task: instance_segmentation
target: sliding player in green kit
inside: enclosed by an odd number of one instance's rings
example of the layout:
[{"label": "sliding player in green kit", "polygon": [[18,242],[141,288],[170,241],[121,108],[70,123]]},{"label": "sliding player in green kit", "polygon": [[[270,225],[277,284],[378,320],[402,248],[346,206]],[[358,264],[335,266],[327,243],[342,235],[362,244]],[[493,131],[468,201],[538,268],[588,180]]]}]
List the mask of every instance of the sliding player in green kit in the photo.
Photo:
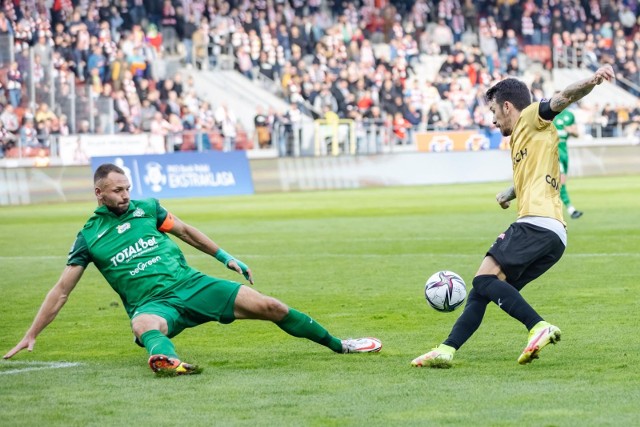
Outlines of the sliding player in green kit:
[{"label": "sliding player in green kit", "polygon": [[214,242],[197,229],[183,222],[164,209],[156,199],[129,200],[130,184],[122,169],[112,164],[102,164],[96,171],[94,177],[95,193],[99,206],[80,232],[69,254],[66,268],[56,284],[47,295],[31,326],[21,341],[3,357],[7,359],[26,348],[32,352],[37,335],[54,319],[81,277],[88,264],[92,261],[111,286],[120,296],[131,322],[131,326],[137,342],[146,348],[149,354],[149,365],[153,371],[177,375],[199,373],[201,369],[180,360],[170,339],[184,330],[211,321],[230,323],[237,319],[255,319],[271,321],[292,336],[305,338],[325,346],[337,353],[353,353],[376,352],[381,349],[381,342],[374,338],[339,340],[305,314],[290,308],[276,299],[263,295],[249,287],[238,283],[208,276],[188,266],[181,250],[166,234],[172,234],[197,249],[212,256],[253,283],[251,270],[244,263],[225,252]]},{"label": "sliding player in green kit", "polygon": [[553,123],[557,130],[559,141],[558,146],[558,150],[560,165],[560,178],[561,184],[560,193],[560,197],[563,203],[572,219],[580,218],[584,213],[576,209],[571,203],[566,184],[568,172],[569,160],[568,148],[567,143],[569,136],[578,136],[574,114],[568,110],[564,110],[554,118]]}]

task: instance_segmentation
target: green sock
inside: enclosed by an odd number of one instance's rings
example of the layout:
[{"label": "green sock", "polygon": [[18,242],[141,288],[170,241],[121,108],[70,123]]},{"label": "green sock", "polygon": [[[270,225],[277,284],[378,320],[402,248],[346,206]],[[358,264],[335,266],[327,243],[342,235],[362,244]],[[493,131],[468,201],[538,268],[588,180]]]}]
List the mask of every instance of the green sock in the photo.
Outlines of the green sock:
[{"label": "green sock", "polygon": [[290,308],[288,314],[280,321],[275,324],[283,330],[293,336],[308,339],[325,346],[338,353],[342,353],[342,344],[341,340],[330,335],[328,331],[318,323],[313,320],[309,316],[294,309]]},{"label": "green sock", "polygon": [[560,197],[564,205],[568,207],[572,205],[571,204],[568,192],[566,185],[561,185],[560,192]]},{"label": "green sock", "polygon": [[140,340],[141,342],[147,350],[150,356],[160,354],[170,357],[179,359],[176,353],[175,348],[171,340],[158,330],[149,330],[141,335]]}]

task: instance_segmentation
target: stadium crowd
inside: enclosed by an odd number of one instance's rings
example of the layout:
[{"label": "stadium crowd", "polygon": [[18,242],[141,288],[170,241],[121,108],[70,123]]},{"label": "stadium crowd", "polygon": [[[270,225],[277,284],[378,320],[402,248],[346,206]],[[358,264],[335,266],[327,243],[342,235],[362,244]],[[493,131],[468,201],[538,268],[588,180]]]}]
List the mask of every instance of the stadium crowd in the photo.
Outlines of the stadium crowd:
[{"label": "stadium crowd", "polygon": [[[434,1],[418,0],[334,2],[288,0],[223,1],[219,0],[98,0],[4,0],[0,16],[0,36],[13,35],[16,60],[3,65],[0,74],[2,152],[10,150],[19,140],[24,147],[47,148],[49,135],[106,131],[114,126],[116,132],[150,132],[169,136],[176,149],[188,148],[183,135],[192,130],[219,135],[226,148],[236,146],[241,132],[236,115],[222,103],[213,106],[198,98],[192,82],[168,75],[166,58],[181,58],[184,65],[210,69],[231,57],[236,69],[249,78],[272,82],[292,107],[287,111],[255,111],[258,145],[268,146],[276,123],[290,129],[303,112],[318,117],[354,118],[359,125],[391,127],[396,143],[408,143],[412,131],[427,129],[464,129],[493,126],[483,95],[489,84],[508,75],[523,76],[526,66],[521,61],[528,46],[577,47],[587,61],[597,55],[612,63],[619,75],[640,85],[640,34],[638,24],[639,1],[577,0],[446,0]],[[605,136],[617,135],[621,129],[635,131],[640,121],[640,106],[632,110],[605,105],[578,113],[585,123],[602,126]],[[76,88],[76,94],[112,104],[116,117],[96,113],[95,123],[83,117],[72,124],[65,113],[64,100]],[[26,77],[29,72],[36,88],[56,91],[56,105],[49,105],[47,96],[42,96],[35,111],[27,95]],[[433,77],[415,73],[427,66],[422,61],[437,55],[447,57]],[[543,97],[543,73],[531,77],[534,98]],[[552,65],[548,56],[543,61],[547,69]]]}]

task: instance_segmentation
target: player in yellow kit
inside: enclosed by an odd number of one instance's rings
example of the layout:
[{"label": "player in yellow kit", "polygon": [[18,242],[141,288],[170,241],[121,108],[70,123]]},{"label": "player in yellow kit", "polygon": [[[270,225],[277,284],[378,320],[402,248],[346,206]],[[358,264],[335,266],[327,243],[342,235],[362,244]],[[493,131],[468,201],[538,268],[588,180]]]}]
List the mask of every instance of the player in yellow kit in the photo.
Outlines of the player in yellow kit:
[{"label": "player in yellow kit", "polygon": [[519,364],[530,363],[546,345],[560,340],[561,330],[544,320],[523,298],[520,291],[524,286],[544,273],[560,259],[566,247],[567,235],[560,195],[560,175],[557,131],[551,121],[569,105],[589,94],[596,85],[615,78],[611,65],[605,65],[588,78],[572,84],[549,100],[532,103],[529,88],[522,82],[513,78],[502,80],[489,89],[486,95],[490,109],[494,115],[494,123],[504,136],[511,136],[511,148],[513,172],[513,186],[497,195],[496,200],[504,210],[509,207],[511,200],[518,198],[518,218],[504,233],[500,234],[487,253],[474,279],[464,311],[455,323],[449,336],[441,345],[411,361],[413,366],[449,367],[455,353],[480,326],[488,303],[493,302],[511,316],[522,323],[529,331],[529,342],[518,359]]}]

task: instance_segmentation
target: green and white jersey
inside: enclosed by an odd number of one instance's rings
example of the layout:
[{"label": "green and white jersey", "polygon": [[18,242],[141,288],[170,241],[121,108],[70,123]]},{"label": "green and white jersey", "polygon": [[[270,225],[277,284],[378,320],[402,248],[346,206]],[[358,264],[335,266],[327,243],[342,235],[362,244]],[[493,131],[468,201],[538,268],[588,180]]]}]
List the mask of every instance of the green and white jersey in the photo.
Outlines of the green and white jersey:
[{"label": "green and white jersey", "polygon": [[80,265],[85,267],[92,261],[110,285],[120,296],[130,318],[137,308],[146,302],[171,295],[176,287],[195,274],[202,274],[188,266],[181,250],[162,230],[165,221],[172,222],[173,218],[160,204],[156,199],[131,200],[128,211],[119,217],[104,206],[98,207],[79,233],[69,253],[67,265]]},{"label": "green and white jersey", "polygon": [[565,127],[572,126],[575,122],[575,118],[572,112],[566,109],[561,112],[554,118],[553,123],[556,127],[559,139],[558,150],[559,148],[560,155],[567,153],[567,141],[569,137],[569,134]]}]

